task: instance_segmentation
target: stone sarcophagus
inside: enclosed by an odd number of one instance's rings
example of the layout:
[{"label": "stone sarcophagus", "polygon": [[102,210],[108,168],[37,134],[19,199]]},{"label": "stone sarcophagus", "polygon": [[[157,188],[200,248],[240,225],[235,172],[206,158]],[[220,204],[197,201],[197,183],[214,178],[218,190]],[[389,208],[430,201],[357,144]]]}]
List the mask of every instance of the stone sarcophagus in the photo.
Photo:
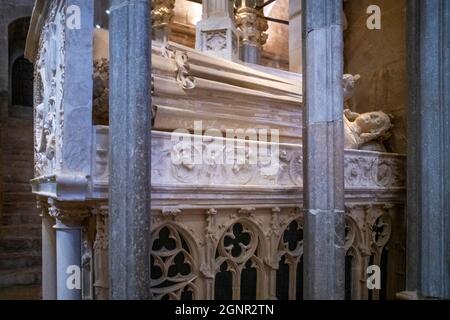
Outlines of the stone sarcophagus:
[{"label": "stone sarcophagus", "polygon": [[[302,103],[300,75],[261,67],[252,67],[216,58],[176,44],[156,42],[152,49],[152,77],[153,115],[151,167],[152,229],[151,278],[152,294],[155,299],[301,299],[303,272],[303,222],[302,199],[303,177],[302,148]],[[44,279],[58,283],[58,298],[108,299],[108,192],[109,180],[108,75],[108,32],[92,30],[92,7],[85,1],[49,1],[35,8],[32,30],[37,30],[28,44],[28,55],[36,64],[35,123],[36,178],[31,181],[48,225],[57,224],[56,246],[46,250],[47,272],[53,265],[58,271],[57,280],[44,270]],[[391,298],[402,289],[404,273],[404,231],[405,159],[403,155],[361,150],[345,150],[346,245],[346,297],[354,299]],[[378,265],[383,271],[384,288],[372,291],[366,287],[368,265]],[[81,285],[70,291],[59,287],[70,265],[80,266]],[[67,13],[74,6],[84,6],[82,29],[72,29],[67,23]],[[61,230],[72,232],[71,240],[66,242]]]}]

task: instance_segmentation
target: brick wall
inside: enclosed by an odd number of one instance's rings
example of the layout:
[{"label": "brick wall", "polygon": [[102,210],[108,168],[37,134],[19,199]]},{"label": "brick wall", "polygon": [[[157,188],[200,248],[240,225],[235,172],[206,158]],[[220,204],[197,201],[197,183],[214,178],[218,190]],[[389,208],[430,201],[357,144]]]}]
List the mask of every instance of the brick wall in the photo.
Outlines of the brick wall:
[{"label": "brick wall", "polygon": [[9,51],[8,26],[14,21],[20,18],[31,16],[34,0],[0,0],[0,160],[0,284],[0,299],[39,299],[41,295],[40,283],[41,279],[41,244],[40,219],[31,190],[29,181],[33,176],[33,141],[32,108],[9,105]]}]

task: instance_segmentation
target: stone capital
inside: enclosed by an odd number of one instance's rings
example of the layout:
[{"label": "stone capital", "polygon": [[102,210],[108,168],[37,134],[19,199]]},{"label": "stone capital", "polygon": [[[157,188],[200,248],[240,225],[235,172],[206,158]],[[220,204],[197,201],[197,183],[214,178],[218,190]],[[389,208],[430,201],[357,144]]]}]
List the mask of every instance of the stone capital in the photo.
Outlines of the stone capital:
[{"label": "stone capital", "polygon": [[246,44],[260,48],[266,43],[268,36],[267,32],[268,28],[268,23],[264,17],[262,9],[258,9],[254,7],[247,6],[244,1],[241,6],[237,9],[236,16],[236,23],[240,33],[242,44]]},{"label": "stone capital", "polygon": [[151,12],[152,22],[152,26],[155,28],[159,28],[167,26],[171,23],[174,17],[175,0],[152,0],[153,7]]},{"label": "stone capital", "polygon": [[82,221],[90,215],[89,209],[85,203],[75,202],[64,202],[53,199],[48,199],[48,210],[49,216],[55,218],[59,222],[61,222],[56,225],[57,229],[62,224],[66,226],[76,226],[80,225]]}]

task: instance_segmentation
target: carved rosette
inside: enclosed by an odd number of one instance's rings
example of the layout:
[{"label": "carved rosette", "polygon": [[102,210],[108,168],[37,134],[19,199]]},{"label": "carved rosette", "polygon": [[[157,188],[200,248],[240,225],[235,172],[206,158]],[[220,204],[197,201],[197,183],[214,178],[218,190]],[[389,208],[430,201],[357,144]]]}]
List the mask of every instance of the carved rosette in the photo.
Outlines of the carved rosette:
[{"label": "carved rosette", "polygon": [[152,20],[152,24],[154,28],[158,28],[165,27],[169,25],[173,19],[175,15],[174,10],[175,4],[175,0],[153,0],[152,2],[153,8],[151,14]]},{"label": "carved rosette", "polygon": [[253,7],[247,6],[244,1],[243,3],[238,9],[236,13],[236,23],[240,32],[243,44],[248,44],[260,48],[266,43],[268,36],[267,29],[268,31],[268,23],[264,17],[262,9],[257,9]]}]

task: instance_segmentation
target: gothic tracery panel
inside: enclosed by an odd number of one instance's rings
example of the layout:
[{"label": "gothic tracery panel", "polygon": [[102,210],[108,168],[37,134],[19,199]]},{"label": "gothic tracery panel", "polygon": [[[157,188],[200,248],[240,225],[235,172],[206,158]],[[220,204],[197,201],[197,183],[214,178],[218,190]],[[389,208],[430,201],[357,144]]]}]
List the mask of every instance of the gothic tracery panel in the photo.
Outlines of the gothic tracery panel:
[{"label": "gothic tracery panel", "polygon": [[284,231],[279,242],[277,255],[278,267],[276,278],[276,295],[278,300],[299,300],[303,299],[303,225],[299,218],[292,220]]},{"label": "gothic tracery panel", "polygon": [[260,232],[258,228],[247,220],[239,220],[231,225],[222,236],[218,244],[216,252],[216,261],[215,266],[216,270],[215,283],[215,299],[227,299],[240,300],[259,299],[262,291],[261,288],[263,280],[264,270],[262,246]]},{"label": "gothic tracery panel", "polygon": [[197,269],[198,259],[196,259],[192,249],[192,245],[188,243],[187,239],[178,228],[171,224],[164,224],[155,230],[152,235],[151,258],[151,287],[153,298],[159,300],[191,300],[197,297],[198,290],[195,281],[197,278]]}]

